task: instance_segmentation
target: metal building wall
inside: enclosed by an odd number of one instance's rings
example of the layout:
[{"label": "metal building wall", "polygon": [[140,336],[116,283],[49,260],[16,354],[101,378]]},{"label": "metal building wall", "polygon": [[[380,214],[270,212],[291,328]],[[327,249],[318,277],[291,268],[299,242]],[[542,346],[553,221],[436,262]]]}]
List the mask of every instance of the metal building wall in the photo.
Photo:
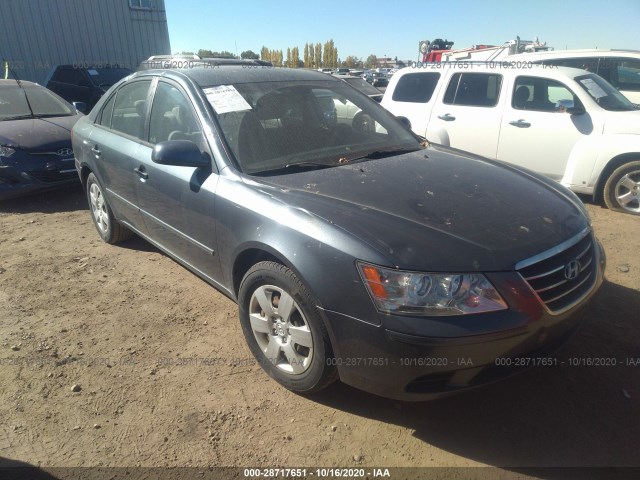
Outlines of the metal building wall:
[{"label": "metal building wall", "polygon": [[[135,70],[140,61],[156,54],[171,54],[164,0],[151,0],[152,9],[137,9],[130,7],[129,0],[0,0],[0,55],[9,61],[10,65],[21,79],[43,83],[52,67],[58,64],[119,64]],[[5,78],[5,69],[3,64],[0,78]]]}]

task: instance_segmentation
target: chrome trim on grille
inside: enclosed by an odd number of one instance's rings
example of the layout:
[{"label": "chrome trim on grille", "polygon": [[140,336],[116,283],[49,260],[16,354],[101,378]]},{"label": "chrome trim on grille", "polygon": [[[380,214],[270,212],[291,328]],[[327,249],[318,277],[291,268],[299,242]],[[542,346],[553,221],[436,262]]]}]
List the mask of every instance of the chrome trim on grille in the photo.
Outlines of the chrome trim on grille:
[{"label": "chrome trim on grille", "polygon": [[515,265],[515,270],[520,270],[558,254],[579,242],[592,231],[589,226],[575,236],[542,253],[536,255],[528,259],[522,260]]},{"label": "chrome trim on grille", "polygon": [[[598,249],[594,247],[595,237],[590,237],[585,248],[579,247],[581,251],[577,254],[568,252],[571,248],[577,247],[580,242],[585,242],[585,238],[591,234],[591,228],[586,228],[577,235],[546,251],[517,263],[516,268],[517,272],[549,314],[554,315],[560,315],[575,307],[598,286],[601,275],[601,269],[598,261],[600,254]],[[572,286],[572,280],[564,279],[558,274],[566,267],[567,257],[580,263],[579,275],[587,275]],[[579,297],[575,298],[569,297],[564,301],[570,302],[564,305],[562,301],[555,309],[553,303],[573,293],[588,282],[592,282],[584,292],[578,292]],[[545,291],[553,295],[552,289],[560,287],[555,297],[543,299]],[[520,272],[524,269],[534,270],[527,272]],[[545,269],[544,273],[539,273],[540,269]],[[536,273],[536,266],[539,262],[539,266]],[[545,284],[553,281],[552,285]],[[570,290],[561,291],[565,288]],[[560,267],[556,261],[561,263]],[[587,259],[583,258],[588,255]]]}]

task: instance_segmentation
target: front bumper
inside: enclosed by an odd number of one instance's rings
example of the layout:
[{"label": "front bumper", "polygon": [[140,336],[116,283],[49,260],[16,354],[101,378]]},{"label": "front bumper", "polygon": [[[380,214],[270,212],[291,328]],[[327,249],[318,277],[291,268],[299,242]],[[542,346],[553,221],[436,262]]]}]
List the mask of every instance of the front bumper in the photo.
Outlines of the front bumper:
[{"label": "front bumper", "polygon": [[78,174],[74,165],[74,158],[61,158],[53,156],[41,156],[21,155],[21,158],[2,159],[0,163],[0,200],[5,200],[22,196],[35,192],[47,190],[79,183]]},{"label": "front bumper", "polygon": [[592,288],[576,305],[560,314],[554,314],[545,308],[537,296],[515,272],[495,273],[486,275],[503,295],[511,308],[502,312],[464,316],[464,327],[471,331],[470,325],[477,325],[477,331],[467,335],[442,335],[448,332],[443,326],[456,321],[450,318],[432,319],[383,316],[380,326],[332,311],[324,310],[334,347],[335,357],[329,361],[337,366],[341,381],[368,392],[395,399],[412,401],[433,399],[492,382],[533,366],[557,366],[561,362],[552,355],[580,326],[590,299],[597,292],[604,278],[605,254],[597,242],[595,277]]}]

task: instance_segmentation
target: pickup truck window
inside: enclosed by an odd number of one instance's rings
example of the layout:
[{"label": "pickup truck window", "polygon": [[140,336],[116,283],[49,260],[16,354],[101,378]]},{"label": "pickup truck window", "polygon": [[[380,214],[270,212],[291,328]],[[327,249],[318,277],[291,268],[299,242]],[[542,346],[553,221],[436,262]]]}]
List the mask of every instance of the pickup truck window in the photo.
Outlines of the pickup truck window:
[{"label": "pickup truck window", "polygon": [[392,101],[404,102],[425,103],[429,102],[438,83],[441,74],[437,72],[422,72],[409,74],[402,76],[398,82],[392,96]]},{"label": "pickup truck window", "polygon": [[589,74],[574,78],[578,83],[595,101],[598,105],[606,110],[613,111],[636,111],[637,107],[632,103],[609,83],[598,75]]},{"label": "pickup truck window", "polygon": [[485,107],[492,107],[496,105],[499,97],[502,80],[502,76],[494,74],[472,73],[457,73],[452,76],[443,100],[443,104]]},{"label": "pickup truck window", "polygon": [[551,112],[555,112],[557,106],[560,101],[567,101],[575,106],[579,106],[579,100],[568,87],[557,81],[545,78],[535,77],[521,76],[516,78],[511,104],[514,109],[521,110]]}]

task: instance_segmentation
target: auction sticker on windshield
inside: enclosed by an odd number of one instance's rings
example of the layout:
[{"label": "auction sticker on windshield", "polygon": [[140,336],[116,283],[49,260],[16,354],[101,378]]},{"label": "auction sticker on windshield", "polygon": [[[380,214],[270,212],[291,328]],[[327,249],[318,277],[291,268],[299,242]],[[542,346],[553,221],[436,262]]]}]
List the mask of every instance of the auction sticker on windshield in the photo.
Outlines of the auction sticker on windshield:
[{"label": "auction sticker on windshield", "polygon": [[251,107],[236,89],[233,85],[221,85],[221,86],[206,88],[203,90],[209,102],[216,112],[219,114],[238,111],[251,110]]}]

